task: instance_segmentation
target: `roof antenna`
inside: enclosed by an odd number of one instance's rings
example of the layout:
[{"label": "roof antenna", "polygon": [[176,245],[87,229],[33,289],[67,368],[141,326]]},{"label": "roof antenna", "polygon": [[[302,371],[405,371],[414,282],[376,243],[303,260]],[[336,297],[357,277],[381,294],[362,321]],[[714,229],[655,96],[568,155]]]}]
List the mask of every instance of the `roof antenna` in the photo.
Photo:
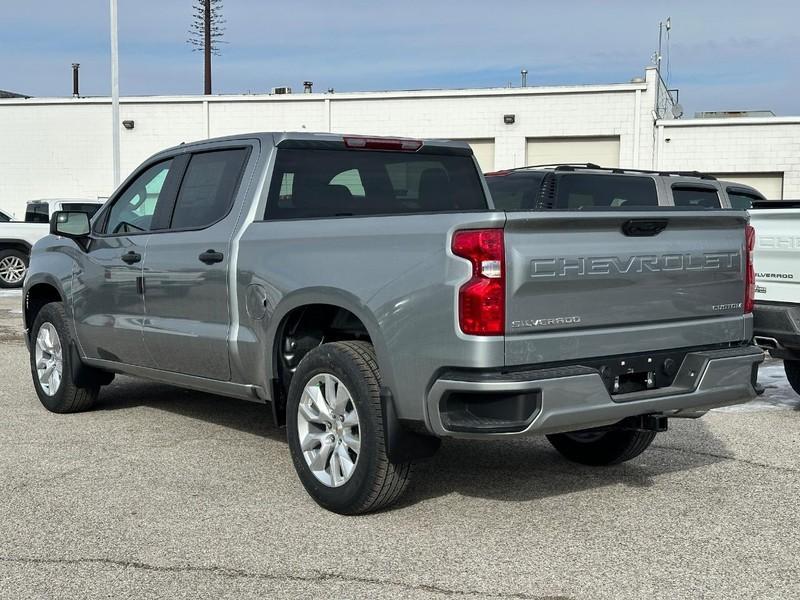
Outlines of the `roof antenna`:
[{"label": "roof antenna", "polygon": [[661,72],[661,64],[663,56],[662,53],[662,40],[665,29],[666,30],[668,42],[669,40],[669,33],[671,29],[671,17],[667,17],[666,22],[660,21],[659,24],[659,33],[658,50],[653,56],[653,61],[655,64],[659,73]]}]

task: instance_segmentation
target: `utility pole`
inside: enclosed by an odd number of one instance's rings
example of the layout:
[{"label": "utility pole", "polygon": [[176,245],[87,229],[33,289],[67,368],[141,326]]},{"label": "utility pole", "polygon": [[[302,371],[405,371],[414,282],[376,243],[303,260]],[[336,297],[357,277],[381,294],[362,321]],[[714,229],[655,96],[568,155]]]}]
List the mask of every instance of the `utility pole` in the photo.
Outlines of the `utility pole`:
[{"label": "utility pole", "polygon": [[118,45],[118,33],[117,0],[110,0],[110,26],[111,60],[111,82],[112,104],[112,162],[113,184],[115,190],[120,184],[120,135],[119,82]]}]

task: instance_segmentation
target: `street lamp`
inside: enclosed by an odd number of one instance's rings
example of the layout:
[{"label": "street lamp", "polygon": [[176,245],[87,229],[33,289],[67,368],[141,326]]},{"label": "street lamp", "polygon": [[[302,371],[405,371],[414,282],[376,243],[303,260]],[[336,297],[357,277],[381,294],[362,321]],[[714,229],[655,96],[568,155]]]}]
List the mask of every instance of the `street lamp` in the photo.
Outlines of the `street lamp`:
[{"label": "street lamp", "polygon": [[117,0],[110,0],[110,33],[111,55],[111,82],[112,104],[112,161],[113,183],[115,189],[119,186],[120,180],[120,141],[119,122],[120,118],[119,99],[119,74],[118,51],[118,33]]}]

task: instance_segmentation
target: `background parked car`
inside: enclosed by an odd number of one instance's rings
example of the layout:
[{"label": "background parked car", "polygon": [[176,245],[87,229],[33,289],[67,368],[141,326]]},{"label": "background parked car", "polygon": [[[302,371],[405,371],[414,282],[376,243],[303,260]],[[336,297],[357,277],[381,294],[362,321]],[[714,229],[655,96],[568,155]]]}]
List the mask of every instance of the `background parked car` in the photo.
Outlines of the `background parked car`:
[{"label": "background parked car", "polygon": [[713,176],[697,172],[674,172],[611,168],[605,168],[589,163],[532,166],[486,173],[486,179],[496,207],[503,210],[536,210],[590,208],[633,208],[663,206],[673,206],[691,208],[748,208],[753,201],[761,201],[765,199],[756,189],[741,184],[718,180]]},{"label": "background parked car", "polygon": [[755,203],[750,211],[751,222],[756,231],[754,262],[756,273],[754,324],[755,342],[770,352],[773,357],[783,359],[787,377],[793,389],[800,395],[800,201],[768,201]]},{"label": "background parked car", "polygon": [[49,233],[49,217],[56,211],[86,212],[91,218],[105,200],[91,199],[43,199],[28,202],[26,209],[24,222],[0,218],[0,288],[17,288],[21,287],[27,271],[31,249],[34,243]]}]

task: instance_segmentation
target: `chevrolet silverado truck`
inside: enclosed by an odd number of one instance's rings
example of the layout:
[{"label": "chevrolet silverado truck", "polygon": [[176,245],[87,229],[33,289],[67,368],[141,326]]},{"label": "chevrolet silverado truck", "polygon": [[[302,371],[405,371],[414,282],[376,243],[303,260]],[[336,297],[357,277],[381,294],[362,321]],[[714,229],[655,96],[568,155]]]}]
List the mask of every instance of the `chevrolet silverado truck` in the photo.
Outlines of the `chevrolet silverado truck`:
[{"label": "chevrolet silverado truck", "polygon": [[614,464],[639,456],[672,418],[702,416],[709,408],[750,401],[763,351],[752,344],[752,234],[745,211],[627,210],[520,212],[496,210],[470,148],[461,142],[303,133],[259,133],[186,144],[156,154],[135,171],[90,222],[84,213],[60,212],[52,216],[51,234],[35,245],[24,289],[24,314],[33,383],[43,406],[57,414],[86,410],[116,374],[133,375],[183,387],[270,404],[276,423],[285,423],[291,457],[304,488],[324,508],[347,515],[375,510],[394,502],[408,485],[414,462],[433,455],[443,437],[482,439],[545,435],[565,458],[590,465]]},{"label": "chevrolet silverado truck", "polygon": [[800,201],[767,201],[754,203],[749,215],[757,233],[754,254],[754,263],[756,274],[754,325],[755,341],[774,357],[782,359],[787,378],[794,391],[800,394]]},{"label": "chevrolet silverado truck", "polygon": [[64,210],[86,212],[91,216],[102,206],[103,200],[80,199],[48,199],[31,201],[27,203],[24,223],[0,217],[0,288],[17,288],[22,287],[28,264],[31,249],[35,242],[48,234],[50,215],[55,212]]}]

